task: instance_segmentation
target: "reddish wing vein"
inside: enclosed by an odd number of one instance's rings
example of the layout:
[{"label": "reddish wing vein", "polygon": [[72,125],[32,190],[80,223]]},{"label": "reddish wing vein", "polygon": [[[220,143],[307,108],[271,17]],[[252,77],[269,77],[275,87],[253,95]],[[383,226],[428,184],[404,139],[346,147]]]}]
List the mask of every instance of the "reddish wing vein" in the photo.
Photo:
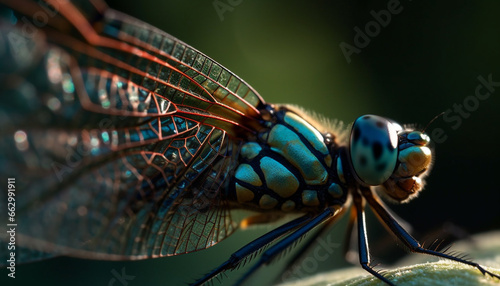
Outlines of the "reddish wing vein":
[{"label": "reddish wing vein", "polygon": [[[252,88],[228,70],[196,50],[172,37],[134,19],[105,8],[104,4],[95,0],[93,5],[48,0],[68,22],[56,16],[41,30],[46,37],[26,37],[18,27],[2,22],[2,29],[19,38],[24,45],[32,48],[26,53],[34,60],[26,64],[16,59],[14,48],[6,49],[0,56],[5,61],[12,58],[14,69],[10,74],[1,77],[0,115],[2,127],[0,145],[0,171],[5,174],[23,178],[18,220],[24,221],[19,234],[24,245],[38,250],[91,258],[120,259],[134,259],[186,253],[211,246],[230,234],[234,229],[226,202],[221,199],[221,192],[227,183],[228,175],[235,167],[241,138],[259,126],[258,105],[264,102]],[[37,4],[30,1],[2,1],[8,5],[15,5],[23,17],[32,16]],[[99,13],[103,15],[99,23],[91,23],[86,19],[98,19]],[[74,28],[80,33],[70,32]]]}]

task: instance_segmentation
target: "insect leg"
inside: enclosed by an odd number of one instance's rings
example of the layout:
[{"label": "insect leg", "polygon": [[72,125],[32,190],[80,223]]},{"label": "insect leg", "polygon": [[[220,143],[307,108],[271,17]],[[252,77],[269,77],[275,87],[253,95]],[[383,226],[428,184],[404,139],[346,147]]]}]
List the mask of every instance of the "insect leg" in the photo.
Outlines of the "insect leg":
[{"label": "insect leg", "polygon": [[363,203],[364,203],[363,199],[358,193],[354,192],[353,197],[354,202],[354,206],[356,210],[357,219],[357,223],[358,229],[357,228],[358,237],[358,241],[359,261],[363,269],[364,269],[377,278],[382,281],[389,285],[396,286],[386,278],[380,273],[373,269],[373,266],[370,265],[370,257],[367,236],[365,218],[364,207]]},{"label": "insect leg", "polygon": [[241,277],[235,285],[239,285],[242,283],[261,266],[270,262],[277,256],[310,231],[316,226],[337,215],[339,211],[332,208],[327,208],[322,212],[309,221],[305,223],[296,230],[291,234],[281,240],[274,245],[263,253],[259,260]]},{"label": "insect leg", "polygon": [[353,231],[354,227],[354,222],[355,224],[357,214],[355,206],[354,208],[350,208],[349,216],[344,239],[343,254],[344,257],[346,261],[350,263],[354,264],[358,263],[355,257],[356,255],[357,257],[358,251],[353,249],[355,236]]},{"label": "insect leg", "polygon": [[362,194],[372,208],[379,217],[387,226],[412,252],[428,254],[452,260],[475,267],[484,275],[487,274],[500,280],[500,275],[491,272],[485,269],[480,265],[478,263],[443,253],[422,247],[419,242],[408,233],[388,212],[381,204],[369,188],[361,188]]},{"label": "insect leg", "polygon": [[202,285],[215,277],[224,271],[234,269],[250,255],[271,243],[275,240],[299,227],[313,219],[312,215],[306,214],[275,229],[254,240],[241,248],[230,256],[230,258],[195,282],[191,284],[193,286]]},{"label": "insect leg", "polygon": [[[332,226],[336,224],[340,218],[342,218],[345,212],[349,208],[342,208],[339,213],[336,213],[333,218],[329,219],[324,225],[320,226],[318,231],[316,231],[311,235],[308,234],[307,241],[301,245],[299,249],[295,253],[293,257],[287,262],[285,269],[291,269],[297,264],[302,261],[303,258],[312,251],[317,242],[317,239],[326,235],[331,230]],[[278,279],[282,278],[286,281],[287,277],[276,277],[275,285],[279,283]]]}]

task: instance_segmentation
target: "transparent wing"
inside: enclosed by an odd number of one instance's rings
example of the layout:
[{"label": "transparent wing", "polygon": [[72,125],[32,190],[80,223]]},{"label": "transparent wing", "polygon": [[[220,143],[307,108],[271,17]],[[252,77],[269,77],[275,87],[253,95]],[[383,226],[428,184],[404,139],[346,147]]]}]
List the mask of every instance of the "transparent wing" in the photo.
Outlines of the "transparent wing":
[{"label": "transparent wing", "polygon": [[[135,259],[180,254],[207,248],[230,234],[235,229],[223,193],[236,161],[242,139],[252,135],[261,122],[257,107],[264,102],[252,88],[228,70],[196,50],[169,35],[130,17],[109,9],[102,2],[37,1],[0,0],[0,60],[4,63],[0,69],[0,172],[2,176],[16,178],[16,216],[18,243],[33,250],[32,258],[37,259],[36,251],[56,253],[98,259]],[[48,21],[42,25],[36,19],[37,12],[46,13]],[[3,217],[7,212],[3,203],[0,210]]]}]

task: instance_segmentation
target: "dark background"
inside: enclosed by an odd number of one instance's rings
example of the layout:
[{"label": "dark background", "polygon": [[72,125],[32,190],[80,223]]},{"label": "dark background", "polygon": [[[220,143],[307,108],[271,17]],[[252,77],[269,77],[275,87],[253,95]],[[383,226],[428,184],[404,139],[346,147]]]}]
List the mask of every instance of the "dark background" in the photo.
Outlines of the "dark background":
[{"label": "dark background", "polygon": [[[359,53],[352,53],[349,64],[338,46],[343,42],[354,46],[355,27],[365,31],[365,25],[375,18],[369,11],[387,10],[388,3],[398,3],[394,1],[272,1],[151,1],[107,1],[110,6],[154,25],[202,51],[240,76],[255,88],[268,102],[296,104],[322,115],[349,123],[362,114],[377,114],[404,123],[414,123],[424,127],[436,114],[454,108],[454,104],[471,103],[481,76],[500,82],[500,3],[493,1],[457,1],[445,3],[430,1],[400,1],[397,14],[392,14],[391,18]],[[416,238],[430,241],[435,237],[444,237],[448,242],[466,235],[500,229],[500,165],[499,130],[500,86],[487,99],[478,101],[478,106],[454,129],[454,123],[439,117],[428,129],[429,133],[438,128],[443,130],[447,140],[435,144],[435,163],[425,189],[419,197],[408,204],[390,207],[402,218],[412,225]],[[135,262],[113,262],[91,261],[63,258],[18,267],[16,285],[35,283],[41,285],[183,285],[219,264],[235,250],[258,235],[273,228],[269,226],[253,231],[240,231],[211,249],[182,256]],[[395,258],[393,240],[385,235],[382,228],[369,216],[369,234],[373,253],[381,262],[391,263]],[[281,276],[280,264],[270,270],[261,272],[253,282],[259,285],[268,285],[270,277]],[[115,271],[121,273],[123,266],[127,275],[136,276],[133,280],[111,284]],[[220,16],[213,4],[233,5]],[[342,243],[343,227],[334,228],[333,236]],[[322,269],[330,269],[344,262],[327,261]],[[240,274],[229,272],[224,285]]]}]

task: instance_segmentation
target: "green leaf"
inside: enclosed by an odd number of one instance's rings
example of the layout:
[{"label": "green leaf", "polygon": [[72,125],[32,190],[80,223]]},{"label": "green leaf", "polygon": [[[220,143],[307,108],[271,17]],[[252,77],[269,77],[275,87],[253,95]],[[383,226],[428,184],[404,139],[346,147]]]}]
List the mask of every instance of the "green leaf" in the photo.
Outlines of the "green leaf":
[{"label": "green leaf", "polygon": [[[410,255],[395,266],[397,267],[386,267],[384,276],[399,286],[420,285],[444,285],[500,285],[500,279],[493,278],[489,276],[484,276],[480,271],[473,267],[460,263],[448,260],[442,259],[437,260],[433,257],[419,254],[408,254]],[[500,275],[500,231],[477,235],[466,241],[455,243],[450,250],[466,254],[485,268],[490,271]],[[310,277],[283,284],[281,286],[290,286],[294,285],[307,286],[321,286],[325,285],[334,286],[354,285],[359,286],[380,286],[386,284],[375,278],[358,266],[315,275]],[[381,266],[375,269],[380,270]],[[421,262],[423,261],[433,261],[431,262]]]}]

